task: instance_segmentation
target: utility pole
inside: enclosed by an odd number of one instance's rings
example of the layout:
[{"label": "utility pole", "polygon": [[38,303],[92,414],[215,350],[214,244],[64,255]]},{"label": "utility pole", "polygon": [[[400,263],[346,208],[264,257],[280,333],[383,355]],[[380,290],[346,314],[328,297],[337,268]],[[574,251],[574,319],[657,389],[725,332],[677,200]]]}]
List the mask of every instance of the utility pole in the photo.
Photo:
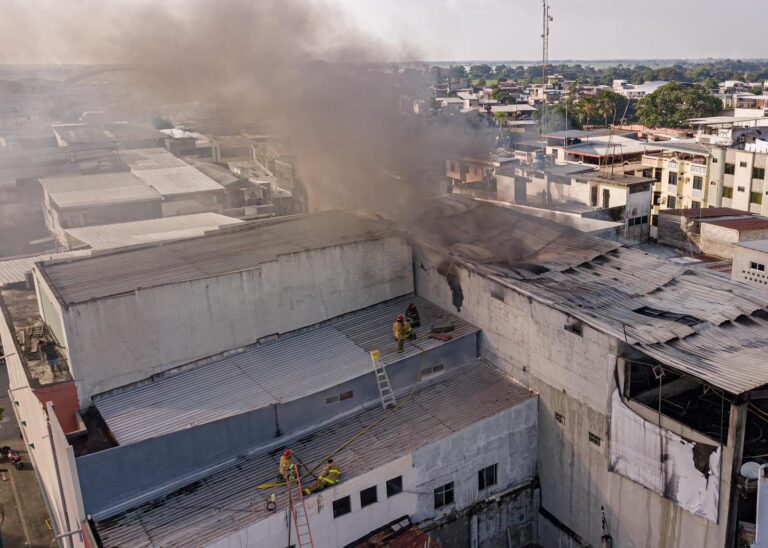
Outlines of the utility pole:
[{"label": "utility pole", "polygon": [[549,28],[549,24],[553,19],[550,15],[549,0],[542,0],[543,14],[543,24],[541,37],[542,39],[542,83],[543,99],[540,132],[543,138],[544,131],[547,121],[547,95],[546,91],[547,79],[547,69],[549,52],[548,50]]}]

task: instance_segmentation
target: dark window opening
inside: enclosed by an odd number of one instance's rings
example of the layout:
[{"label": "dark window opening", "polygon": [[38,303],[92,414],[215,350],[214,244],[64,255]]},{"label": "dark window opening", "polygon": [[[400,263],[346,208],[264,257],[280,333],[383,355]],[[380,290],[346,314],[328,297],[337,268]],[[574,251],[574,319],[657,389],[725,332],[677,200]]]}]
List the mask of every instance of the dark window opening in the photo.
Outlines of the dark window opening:
[{"label": "dark window opening", "polygon": [[752,174],[752,178],[755,179],[761,179],[759,180],[765,179],[765,168],[753,167]]},{"label": "dark window opening", "polygon": [[570,332],[579,336],[583,336],[583,323],[575,318],[568,318],[566,325],[564,327],[565,330]]},{"label": "dark window opening", "polygon": [[601,438],[591,432],[589,432],[589,441],[593,444],[599,447],[601,446]]},{"label": "dark window opening", "polygon": [[698,190],[702,190],[703,184],[703,177],[699,176],[694,176],[693,179],[693,189]]},{"label": "dark window opening", "polygon": [[403,492],[402,476],[399,476],[386,481],[386,494],[387,498],[394,496]]},{"label": "dark window opening", "polygon": [[328,397],[325,400],[326,405],[328,405],[336,403],[353,398],[354,394],[353,391],[347,391],[339,394]]},{"label": "dark window opening", "polygon": [[668,184],[672,185],[676,185],[678,182],[678,175],[677,173],[669,172]]},{"label": "dark window opening", "polygon": [[[730,402],[718,391],[691,378],[682,376],[667,368],[649,356],[638,354],[637,360],[626,358],[628,377],[626,388],[626,394],[629,399],[644,405],[654,413],[661,411],[662,415],[687,426],[719,443],[725,444],[727,440],[730,408]],[[765,443],[768,447],[768,437]]]},{"label": "dark window opening", "polygon": [[740,161],[739,166],[741,168],[746,168],[747,166],[747,162],[745,161]]},{"label": "dark window opening", "polygon": [[676,197],[674,196],[668,196],[667,201],[667,207],[670,209],[675,209],[676,207]]},{"label": "dark window opening", "polygon": [[724,173],[727,175],[734,175],[735,171],[735,164],[726,162],[724,165]]},{"label": "dark window opening", "polygon": [[376,485],[371,487],[360,491],[360,504],[361,508],[365,507],[378,502],[377,495],[377,489]]},{"label": "dark window opening", "polygon": [[449,483],[434,489],[434,508],[437,509],[453,504],[454,500],[454,482]]},{"label": "dark window opening", "polygon": [[347,496],[340,499],[333,501],[332,505],[333,509],[333,517],[337,518],[347,514],[351,513],[351,500],[349,496]]},{"label": "dark window opening", "polygon": [[554,416],[556,421],[561,424],[564,424],[564,417],[561,413],[555,412]]},{"label": "dark window opening", "polygon": [[732,198],[733,194],[733,190],[732,187],[723,187],[722,192],[723,190],[722,194],[723,198],[728,198],[728,199]]},{"label": "dark window opening", "polygon": [[497,471],[498,465],[494,464],[485,468],[484,468],[478,472],[478,490],[482,491],[487,488],[497,484]]},{"label": "dark window opening", "polygon": [[690,326],[694,326],[703,323],[704,321],[690,315],[677,313],[656,309],[649,307],[642,307],[635,310],[636,313],[650,317],[666,319]]}]

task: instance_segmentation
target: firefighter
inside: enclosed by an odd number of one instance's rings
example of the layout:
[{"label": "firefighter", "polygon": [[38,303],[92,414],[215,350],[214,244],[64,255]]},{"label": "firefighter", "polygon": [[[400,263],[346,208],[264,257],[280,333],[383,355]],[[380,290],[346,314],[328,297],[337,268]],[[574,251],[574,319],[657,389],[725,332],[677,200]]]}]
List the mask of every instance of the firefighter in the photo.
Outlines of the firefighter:
[{"label": "firefighter", "polygon": [[326,465],[314,483],[308,487],[304,489],[304,494],[307,495],[338,483],[341,475],[341,471],[338,465],[331,459],[329,459]]},{"label": "firefighter", "polygon": [[393,331],[395,339],[397,342],[397,352],[400,353],[404,352],[404,343],[408,337],[411,330],[405,325],[404,317],[401,313],[397,318],[393,325]]},{"label": "firefighter", "polygon": [[296,479],[295,469],[295,465],[292,460],[293,453],[291,449],[286,449],[280,458],[279,465],[279,470],[278,481],[282,481],[287,479],[294,480]]},{"label": "firefighter", "polygon": [[413,328],[419,327],[421,325],[419,311],[414,303],[410,303],[405,312],[405,317],[410,323]]}]

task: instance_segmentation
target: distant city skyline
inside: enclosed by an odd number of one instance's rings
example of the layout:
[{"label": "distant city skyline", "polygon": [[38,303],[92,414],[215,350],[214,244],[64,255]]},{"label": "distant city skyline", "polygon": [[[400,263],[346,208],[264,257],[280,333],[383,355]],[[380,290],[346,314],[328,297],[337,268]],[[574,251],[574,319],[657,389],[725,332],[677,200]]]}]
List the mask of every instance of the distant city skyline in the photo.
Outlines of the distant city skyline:
[{"label": "distant city skyline", "polygon": [[[608,60],[737,58],[742,59],[768,58],[768,45],[765,41],[764,22],[754,1],[735,0],[726,4],[709,0],[649,0],[642,4],[595,0],[550,0],[552,17],[550,40],[550,59]],[[432,61],[501,60],[536,60],[541,58],[541,33],[542,13],[540,0],[388,0],[335,0],[349,16],[349,24],[384,41],[405,46],[409,57]],[[717,39],[728,34],[730,39]]]}]

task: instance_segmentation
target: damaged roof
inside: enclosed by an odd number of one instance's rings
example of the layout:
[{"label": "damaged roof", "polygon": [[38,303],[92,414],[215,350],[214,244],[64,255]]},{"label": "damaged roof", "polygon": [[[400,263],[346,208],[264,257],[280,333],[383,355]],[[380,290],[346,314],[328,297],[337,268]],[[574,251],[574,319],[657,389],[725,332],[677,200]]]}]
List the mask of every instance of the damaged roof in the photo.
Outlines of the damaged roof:
[{"label": "damaged roof", "polygon": [[311,214],[238,224],[215,233],[181,241],[161,243],[151,247],[110,252],[80,260],[68,260],[40,264],[40,270],[47,278],[50,286],[65,305],[133,292],[137,289],[190,281],[223,274],[255,269],[284,255],[332,246],[396,236],[400,233],[387,223],[373,216],[339,211],[325,211]]},{"label": "damaged roof", "polygon": [[[356,438],[333,457],[344,472],[342,481],[364,474],[398,458],[453,434],[477,422],[493,416],[536,396],[531,391],[516,383],[499,370],[483,360],[475,360],[418,387],[408,401],[401,401],[396,411],[383,420],[384,411],[379,405],[308,433],[297,440],[285,440],[308,467],[321,462],[342,443],[369,426],[368,431]],[[285,508],[287,495],[283,490],[260,490],[255,487],[274,480],[283,445],[250,453],[231,466],[174,492],[112,517],[98,521],[96,526],[104,546],[130,546],[136,548],[155,546],[173,546],[194,547],[205,545],[220,537],[249,526],[272,515],[265,507],[270,495],[276,493],[278,508]]]},{"label": "damaged roof", "polygon": [[419,228],[421,240],[442,248],[447,256],[518,292],[557,308],[605,333],[624,341],[663,363],[736,395],[768,384],[768,293],[721,277],[706,271],[668,262],[646,253],[557,226],[550,222],[505,209],[502,216],[494,205],[478,203],[463,197],[451,196],[437,201],[446,203],[431,209],[442,211],[443,219],[426,218]]}]

